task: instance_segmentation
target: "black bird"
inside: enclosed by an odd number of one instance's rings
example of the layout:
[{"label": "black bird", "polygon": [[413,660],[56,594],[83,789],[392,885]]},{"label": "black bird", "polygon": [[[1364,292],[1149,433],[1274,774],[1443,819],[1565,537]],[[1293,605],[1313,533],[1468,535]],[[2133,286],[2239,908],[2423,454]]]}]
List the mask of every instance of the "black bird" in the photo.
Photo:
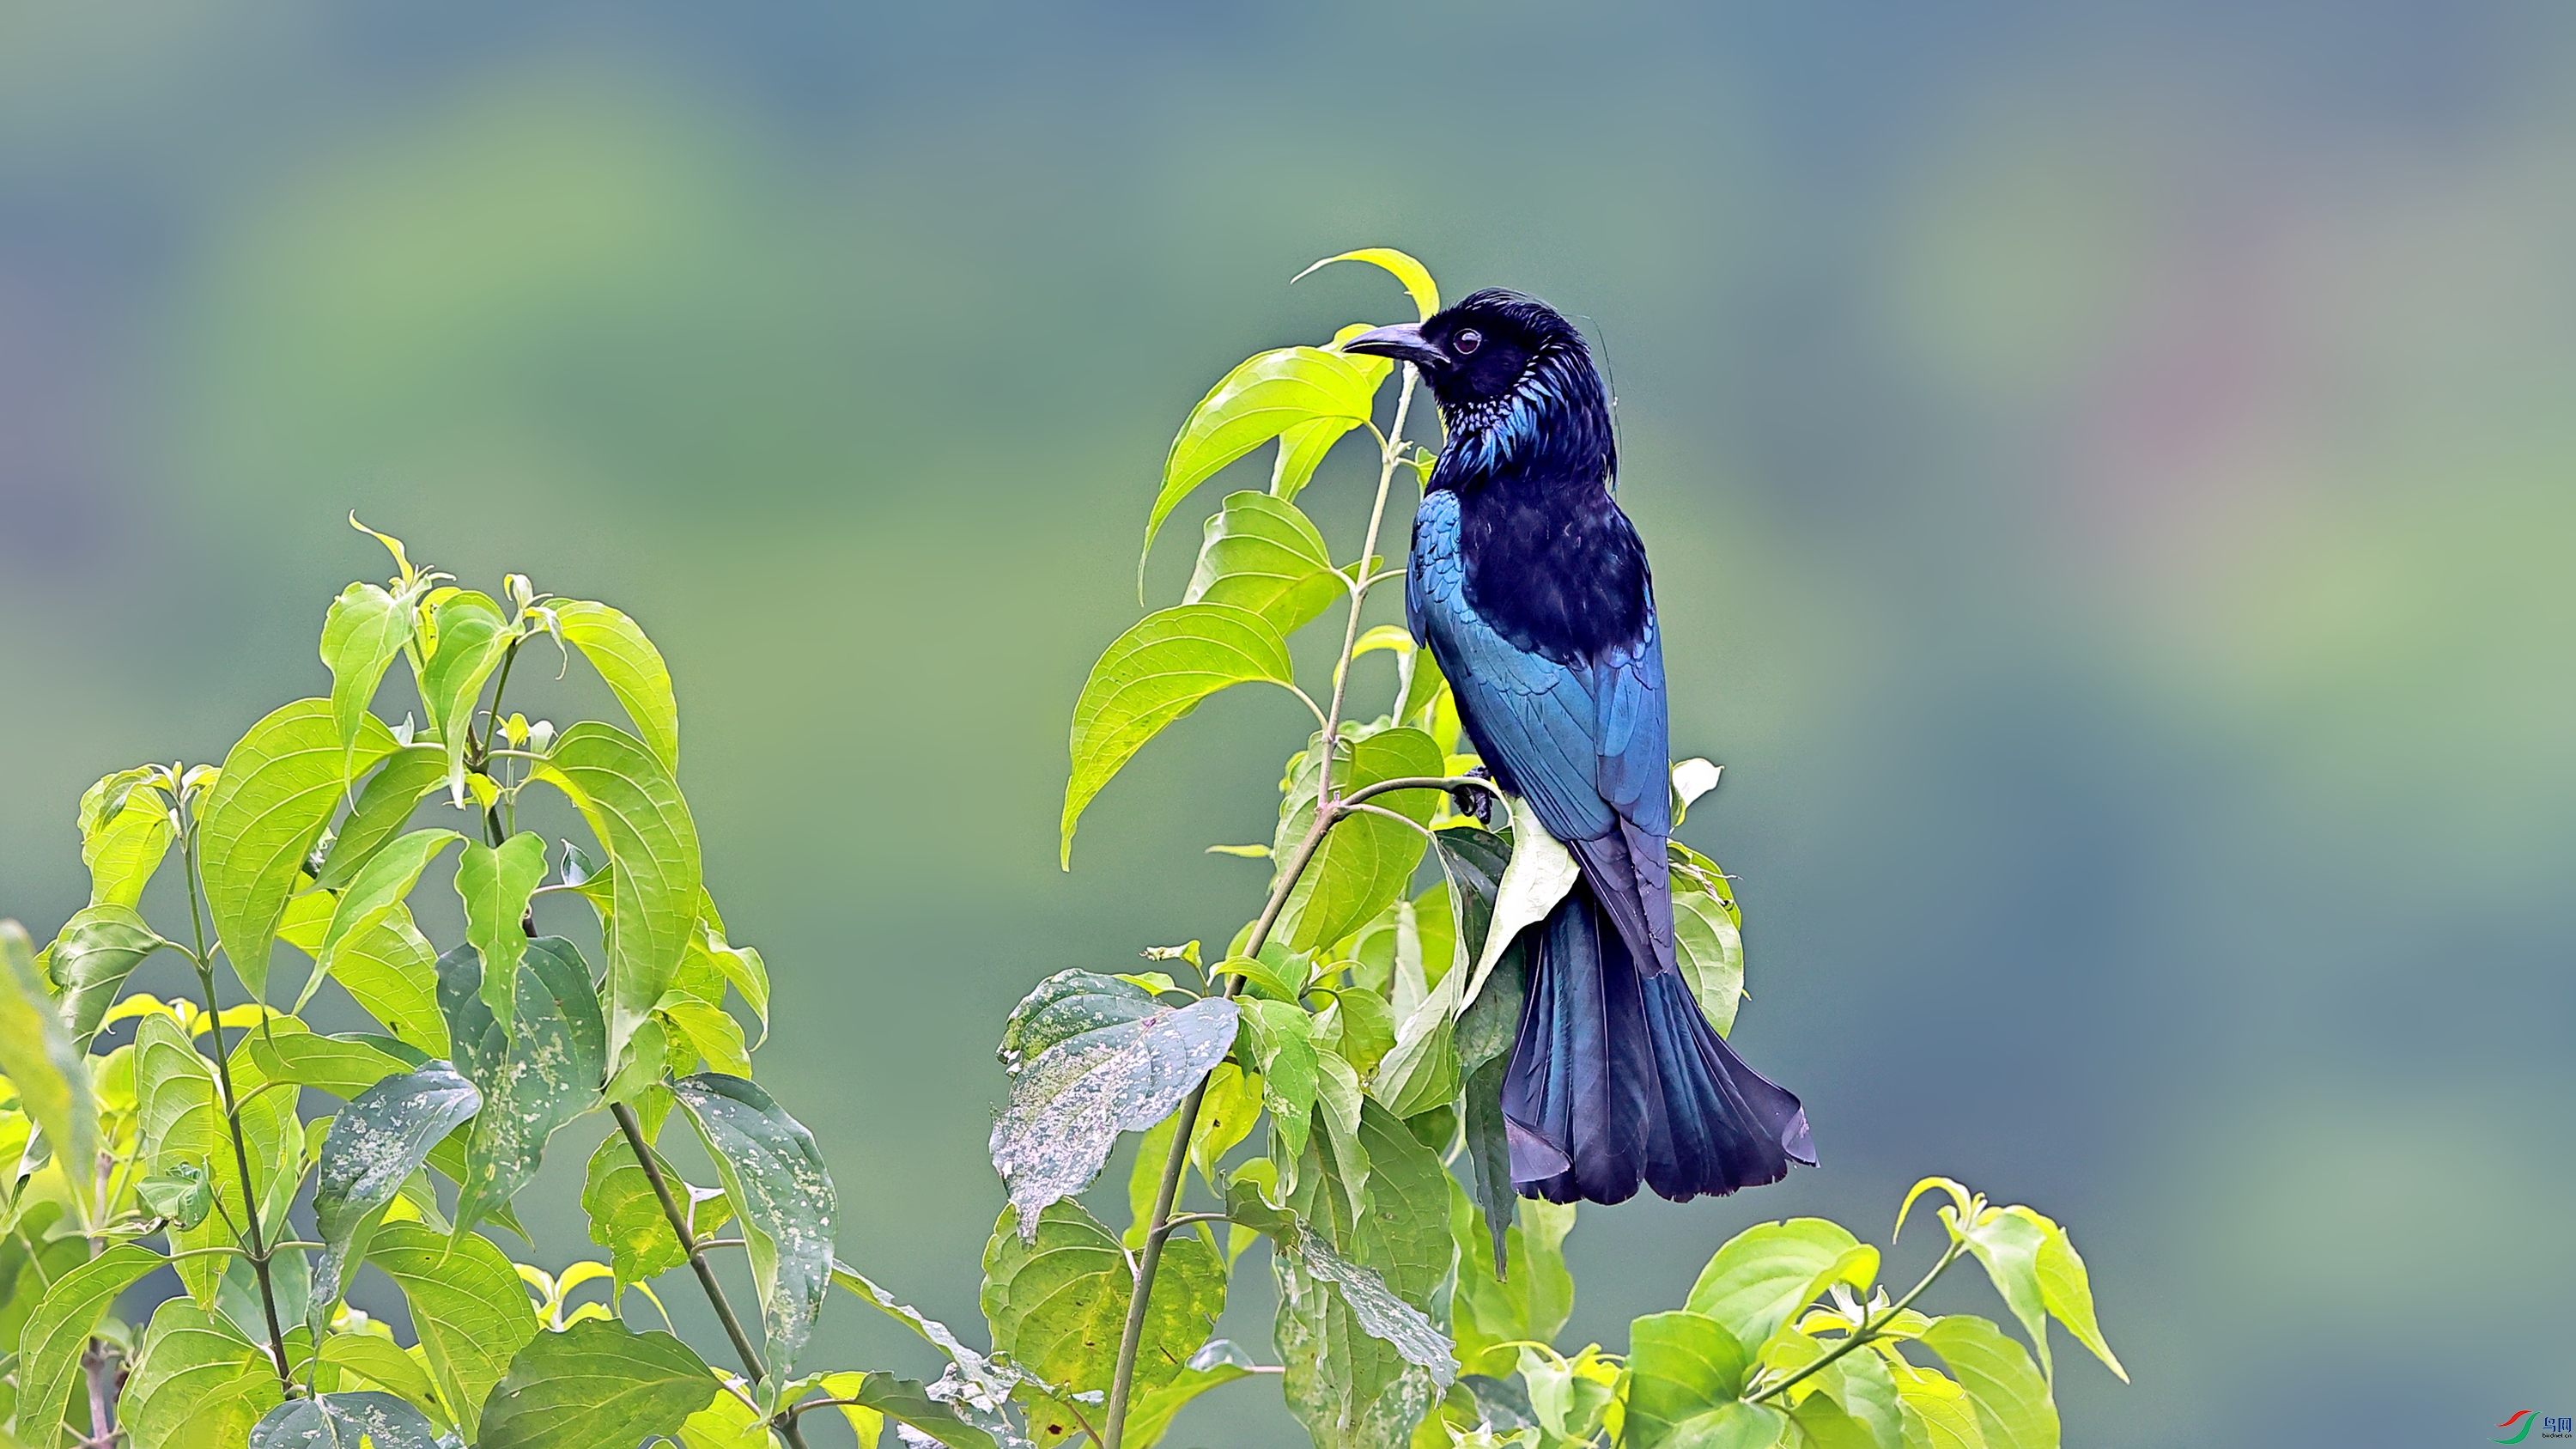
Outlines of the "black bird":
[{"label": "black bird", "polygon": [[1502,1097],[1514,1185],[1523,1196],[1616,1203],[1644,1184],[1675,1201],[1773,1182],[1815,1157],[1799,1100],[1745,1066],[1712,1028],[1678,969],[1665,844],[1671,832],[1667,698],[1647,561],[1636,531],[1614,501],[1615,446],[1605,388],[1579,331],[1540,300],[1490,288],[1421,323],[1377,328],[1343,347],[1414,363],[1437,398],[1448,433],[1415,520],[1407,589],[1409,627],[1449,678],[1465,731],[1500,786],[1520,797],[1581,865],[1580,881],[1545,921]]}]

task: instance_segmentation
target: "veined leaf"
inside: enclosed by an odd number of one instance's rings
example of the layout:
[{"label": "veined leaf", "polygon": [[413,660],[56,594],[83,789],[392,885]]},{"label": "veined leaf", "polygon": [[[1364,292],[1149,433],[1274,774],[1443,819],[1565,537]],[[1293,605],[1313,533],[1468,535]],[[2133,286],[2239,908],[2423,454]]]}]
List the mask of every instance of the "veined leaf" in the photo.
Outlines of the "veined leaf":
[{"label": "veined leaf", "polygon": [[367,1259],[388,1274],[405,1295],[432,1378],[470,1439],[487,1446],[498,1441],[486,1436],[476,1440],[478,1416],[523,1347],[538,1335],[539,1327],[513,1266],[493,1243],[475,1234],[453,1237],[419,1222],[387,1222],[376,1230]]},{"label": "veined leaf", "polygon": [[1758,1224],[1736,1235],[1717,1251],[1696,1281],[1685,1303],[1688,1310],[1709,1316],[1727,1329],[1739,1344],[1759,1346],[1838,1277],[1865,1293],[1876,1273],[1877,1253],[1868,1249],[1865,1263],[1858,1255],[1864,1247],[1842,1226],[1816,1217]]},{"label": "veined leaf", "polygon": [[1328,265],[1348,261],[1369,263],[1389,272],[1403,285],[1416,306],[1421,320],[1426,321],[1440,310],[1440,300],[1436,284],[1423,264],[1406,253],[1392,248],[1364,248],[1340,254],[1317,261],[1299,273],[1292,283]]},{"label": "veined leaf", "polygon": [[1851,1352],[1824,1363],[1831,1347],[1806,1333],[1790,1327],[1775,1334],[1759,1351],[1760,1362],[1777,1373],[1797,1373],[1824,1364],[1809,1375],[1803,1395],[1792,1412],[1810,1439],[1833,1449],[1904,1449],[1904,1433],[1899,1393],[1886,1361],[1876,1352]]},{"label": "veined leaf", "polygon": [[683,962],[702,896],[699,843],[689,811],[669,773],[647,747],[631,735],[597,722],[582,722],[567,729],[530,777],[547,779],[570,796],[609,855],[613,905],[606,926],[609,983],[607,1045],[610,1062],[620,1062],[628,1042],[673,981]]},{"label": "veined leaf", "polygon": [[333,1393],[281,1403],[267,1413],[252,1430],[247,1442],[251,1449],[438,1449],[439,1432],[416,1406],[391,1393],[365,1390]]},{"label": "veined leaf", "polygon": [[411,1353],[395,1345],[391,1338],[363,1332],[342,1332],[325,1337],[318,1355],[322,1364],[342,1370],[344,1385],[351,1377],[397,1395],[420,1410],[437,1425],[451,1423],[425,1366]]},{"label": "veined leaf", "polygon": [[458,865],[454,886],[466,909],[468,942],[476,947],[483,965],[482,999],[493,1014],[506,1028],[513,1012],[520,954],[527,937],[521,926],[531,895],[547,873],[546,847],[542,835],[520,831],[495,848],[469,841]]},{"label": "veined leaf", "polygon": [[1285,1157],[1292,1160],[1302,1152],[1320,1086],[1320,1066],[1313,1035],[1314,1018],[1295,1003],[1251,998],[1237,1000],[1245,1029],[1243,1033],[1259,1072],[1264,1103],[1271,1109],[1274,1131],[1283,1141]]},{"label": "veined leaf", "polygon": [[1900,1411],[1906,1425],[1906,1449],[1988,1449],[1975,1410],[1962,1387],[1937,1371],[1892,1363],[1889,1368],[1899,1393]]},{"label": "veined leaf", "polygon": [[343,783],[355,780],[355,746],[364,717],[386,669],[413,637],[415,611],[409,599],[398,599],[381,586],[354,581],[330,605],[321,636],[319,655],[334,677],[331,704],[334,727],[343,748]]},{"label": "veined leaf", "polygon": [[1968,1315],[1949,1315],[1936,1320],[1919,1340],[1943,1358],[1973,1406],[1982,1437],[1989,1449],[2056,1449],[2060,1441],[2060,1422],[2046,1383],[2025,1350],[1988,1320]]},{"label": "veined leaf", "polygon": [[[586,1165],[581,1204],[588,1217],[588,1235],[593,1243],[611,1251],[614,1285],[620,1295],[626,1286],[649,1280],[686,1261],[686,1253],[623,1134],[611,1133],[603,1140]],[[705,1236],[732,1216],[730,1201],[721,1191],[705,1197],[689,1185],[657,1152],[653,1161],[678,1202],[686,1204],[693,1234]]]},{"label": "veined leaf", "polygon": [[2047,1314],[2038,1263],[2045,1244],[2045,1232],[2032,1218],[1993,1208],[1981,1214],[1972,1224],[1963,1222],[1955,1208],[1942,1209],[1943,1220],[1985,1268],[1994,1287],[2032,1339],[2044,1377],[2053,1380],[2053,1365],[2047,1341]]},{"label": "veined leaf", "polygon": [[67,1029],[76,1042],[85,1042],[100,1029],[101,1020],[129,975],[144,959],[170,943],[158,936],[132,907],[110,903],[87,907],[70,918],[45,954],[52,981],[62,989],[61,1012]]},{"label": "veined leaf", "polygon": [[[1697,1001],[1721,1036],[1729,1032],[1743,996],[1744,961],[1740,915],[1728,879],[1709,858],[1677,841],[1667,842],[1679,963]],[[1682,767],[1676,766],[1676,780],[1683,778]]]},{"label": "veined leaf", "polygon": [[329,891],[343,891],[380,848],[400,834],[420,801],[435,791],[446,775],[443,747],[430,742],[400,746],[386,755],[382,766],[360,787],[354,806],[326,852],[316,886]]},{"label": "veined leaf", "polygon": [[80,1358],[87,1341],[117,1297],[144,1275],[168,1261],[160,1254],[131,1243],[111,1247],[52,1283],[22,1329],[18,1343],[19,1412],[15,1424],[19,1432],[40,1442],[52,1442],[57,1423],[51,1416],[59,1413],[80,1373]]},{"label": "veined leaf", "polygon": [[[0,1070],[18,1092],[20,1110],[40,1128],[58,1160],[68,1165],[93,1163],[98,1153],[97,1109],[87,1064],[44,985],[29,938],[16,920],[0,920],[0,985]],[[90,1172],[74,1167],[65,1177],[85,1202],[92,1191]]]},{"label": "veined leaf", "polygon": [[[270,948],[280,917],[300,871],[343,793],[343,753],[326,699],[304,699],[283,706],[255,724],[231,750],[201,809],[198,828],[201,869],[208,907],[226,956],[253,997],[264,997]],[[396,747],[391,733],[369,716],[361,718],[357,768],[365,769]]]},{"label": "veined leaf", "polygon": [[[1166,457],[1161,487],[1150,514],[1138,574],[1141,598],[1145,564],[1162,523],[1182,499],[1228,464],[1295,427],[1333,423],[1343,432],[1368,422],[1376,389],[1388,368],[1384,360],[1309,347],[1292,347],[1256,354],[1228,373],[1192,411]],[[1300,448],[1313,448],[1312,434],[1300,436]]]},{"label": "veined leaf", "polygon": [[1644,1449],[1717,1446],[1738,1449],[1768,1449],[1784,1426],[1776,1412],[1740,1401],[1750,1357],[1738,1339],[1718,1319],[1684,1309],[1639,1317],[1631,1325],[1625,1441]]},{"label": "veined leaf", "polygon": [[1250,1356],[1230,1340],[1214,1339],[1201,1346],[1168,1383],[1136,1394],[1125,1429],[1125,1442],[1133,1449],[1150,1449],[1164,1438],[1175,1415],[1197,1396],[1213,1388],[1251,1375],[1256,1369]]},{"label": "veined leaf", "polygon": [[316,957],[315,967],[300,993],[294,1009],[300,1012],[336,965],[337,946],[343,941],[369,932],[405,902],[429,863],[449,846],[464,837],[447,829],[427,829],[403,835],[374,854],[338,899]]},{"label": "veined leaf", "polygon": [[559,601],[550,605],[563,639],[586,655],[636,727],[635,731],[670,774],[677,774],[678,716],[672,682],[662,655],[631,617],[607,605],[588,601]]},{"label": "veined leaf", "polygon": [[989,1152],[1026,1229],[1033,1231],[1043,1208],[1084,1188],[1096,1177],[1121,1131],[1144,1131],[1162,1120],[1223,1059],[1235,1039],[1239,1014],[1235,1002],[1214,997],[1177,1008],[1166,1006],[1143,988],[1116,978],[1069,970],[1048,978],[1019,1005],[1006,1026],[1001,1056],[1013,1076],[1011,1099],[992,1130]]},{"label": "veined leaf", "polygon": [[488,1006],[490,979],[472,946],[460,947],[438,958],[439,994],[460,1069],[481,1091],[486,1108],[475,1117],[459,1187],[455,1225],[461,1233],[503,1207],[538,1169],[547,1138],[598,1105],[607,1064],[603,1025],[587,965],[569,940],[550,936],[524,940],[524,960],[514,975],[515,1007],[508,1022],[495,1019]]},{"label": "veined leaf", "polygon": [[1114,640],[1093,667],[1076,706],[1070,738],[1071,767],[1060,823],[1060,864],[1069,869],[1071,843],[1078,820],[1089,803],[1147,741],[1215,693],[1238,683],[1265,682],[1292,688],[1292,666],[1281,633],[1258,613],[1228,604],[1200,602],[1152,613]]},{"label": "veined leaf", "polygon": [[[923,1383],[880,1372],[845,1372],[825,1375],[815,1383],[829,1397],[854,1401],[845,1411],[856,1430],[863,1423],[860,1414],[875,1415],[880,1426],[883,1418],[893,1418],[926,1438],[950,1449],[992,1449],[1005,1441],[989,1431],[968,1425],[955,1405],[935,1399]],[[859,1441],[865,1446],[870,1441],[862,1428]],[[1130,1439],[1137,1449],[1143,1449],[1143,1441]]]},{"label": "veined leaf", "polygon": [[429,655],[420,678],[420,693],[440,733],[452,801],[461,806],[465,797],[464,758],[476,702],[484,685],[505,655],[514,636],[502,608],[482,592],[458,591],[437,603],[434,612],[434,652]]},{"label": "veined leaf", "polygon": [[2088,1270],[2064,1229],[2052,1220],[2025,1206],[2004,1208],[2005,1213],[2028,1219],[2044,1234],[2035,1268],[2046,1309],[2125,1383],[2129,1378],[2103,1337],[2095,1315]]},{"label": "veined leaf", "polygon": [[1505,1233],[1504,1273],[1498,1278],[1483,1219],[1464,1188],[1452,1182],[1450,1228],[1459,1256],[1450,1325],[1461,1365],[1471,1371],[1508,1376],[1511,1357],[1507,1352],[1488,1359],[1487,1353],[1518,1342],[1551,1342],[1571,1314],[1576,1286],[1565,1265],[1562,1244],[1576,1219],[1576,1205],[1530,1201],[1519,1224]]},{"label": "veined leaf", "polygon": [[[246,1193],[224,1121],[212,1068],[171,1016],[153,1011],[140,1018],[134,1054],[136,1094],[140,1112],[139,1136],[153,1174],[173,1177],[185,1166],[203,1171],[211,1183],[214,1199],[238,1215]],[[234,1065],[235,1086],[243,1092],[241,1122],[255,1179],[249,1191],[266,1200],[281,1157],[291,1150],[287,1138],[294,1107],[287,1093],[253,1093],[259,1069],[246,1054]],[[221,1217],[212,1217],[192,1229],[172,1229],[172,1247],[184,1253],[173,1266],[198,1305],[212,1307],[224,1260],[191,1250],[231,1244],[234,1236]]]},{"label": "veined leaf", "polygon": [[[1424,832],[1382,815],[1359,812],[1336,823],[1291,891],[1273,936],[1295,951],[1325,947],[1360,928],[1402,894],[1426,846]],[[1336,796],[1389,779],[1440,776],[1446,761],[1427,734],[1407,728],[1388,728],[1347,740],[1348,757],[1333,764]],[[1283,868],[1314,820],[1320,738],[1307,751],[1295,776],[1273,848]],[[1375,797],[1370,803],[1426,827],[1439,803],[1437,791],[1405,790]]]},{"label": "veined leaf", "polygon": [[476,1113],[483,1101],[480,1092],[443,1062],[433,1062],[419,1070],[383,1080],[359,1093],[334,1117],[321,1147],[313,1210],[323,1249],[313,1274],[311,1327],[318,1340],[327,1331],[332,1309],[345,1289],[346,1271],[369,1216],[381,1210],[447,1134]]},{"label": "veined leaf", "polygon": [[1309,623],[1347,593],[1346,581],[1335,569],[1319,531],[1291,502],[1248,490],[1228,495],[1220,512],[1209,519],[1197,565],[1182,603],[1209,602],[1234,605],[1262,615],[1283,637]]},{"label": "veined leaf", "polygon": [[338,944],[332,975],[357,1004],[399,1040],[432,1058],[447,1058],[451,1052],[450,1036],[436,1001],[436,952],[418,931],[406,906],[397,905],[368,930],[353,934]]},{"label": "veined leaf", "polygon": [[1564,846],[1552,837],[1524,800],[1512,795],[1508,800],[1512,824],[1512,854],[1504,872],[1475,972],[1480,980],[1524,929],[1540,922],[1571,889],[1581,870]]},{"label": "veined leaf", "polygon": [[183,1298],[163,1303],[154,1310],[118,1405],[120,1423],[136,1449],[229,1449],[244,1442],[252,1425],[280,1396],[275,1373],[262,1350],[225,1319]]},{"label": "veined leaf", "polygon": [[[1015,1208],[1006,1208],[984,1253],[981,1303],[991,1329],[995,1350],[1062,1390],[1078,1393],[1108,1389],[1133,1290],[1133,1273],[1118,1238],[1076,1202],[1050,1204],[1025,1237]],[[1226,1269],[1213,1251],[1195,1235],[1176,1234],[1167,1240],[1154,1287],[1136,1367],[1139,1391],[1169,1384],[1208,1336],[1225,1303]]]},{"label": "veined leaf", "polygon": [[350,1102],[386,1078],[401,1075],[419,1065],[381,1047],[382,1037],[372,1041],[316,1034],[294,1017],[273,1017],[259,1029],[246,1032],[234,1047],[240,1061],[255,1069],[262,1082],[288,1082],[317,1088]]},{"label": "veined leaf", "polygon": [[144,785],[152,771],[139,767],[108,775],[91,786],[80,799],[77,822],[83,838],[82,858],[92,877],[90,904],[134,906],[165,856],[174,837],[168,809],[158,792]]},{"label": "veined leaf", "polygon": [[830,1282],[837,1199],[829,1173],[811,1133],[751,1081],[707,1072],[672,1083],[672,1092],[720,1169],[727,1192],[744,1227],[773,1369],[787,1374],[820,1313]]},{"label": "veined leaf", "polygon": [[676,1436],[687,1417],[705,1406],[716,1384],[706,1364],[685,1343],[666,1332],[634,1333],[619,1321],[592,1319],[558,1332],[535,1333],[510,1361],[508,1373],[481,1409],[480,1449],[623,1449],[655,1436]]}]

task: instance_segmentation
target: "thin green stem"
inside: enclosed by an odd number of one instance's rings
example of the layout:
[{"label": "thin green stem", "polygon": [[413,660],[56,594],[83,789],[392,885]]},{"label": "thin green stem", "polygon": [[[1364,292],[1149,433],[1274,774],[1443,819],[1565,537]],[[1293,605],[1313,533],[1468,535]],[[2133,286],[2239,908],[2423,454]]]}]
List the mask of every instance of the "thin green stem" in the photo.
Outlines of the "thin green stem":
[{"label": "thin green stem", "polygon": [[226,1042],[210,952],[206,946],[194,820],[183,797],[178,804],[183,850],[183,873],[187,881],[196,949],[195,958],[214,1042],[216,1076],[239,1175],[245,1215],[242,1230],[269,1333],[274,1367],[286,1397],[295,1398],[295,1388],[258,1212],[257,1193],[237,1096],[229,1070],[229,1048]]},{"label": "thin green stem", "polygon": [[[1334,687],[1319,739],[1318,801],[1312,824],[1284,865],[1246,943],[1245,955],[1259,955],[1293,888],[1334,823],[1345,815],[1332,794],[1332,768],[1346,696],[1348,668],[1354,654],[1371,582],[1364,575],[1376,549],[1394,469],[1401,459],[1402,435],[1417,379],[1416,370],[1408,363],[1391,431],[1381,435],[1381,470],[1346,621],[1345,637],[1334,667]],[[1204,1078],[1183,1101],[1174,1119],[1175,1129],[1138,1261],[1107,1403],[1103,1449],[1121,1449],[1150,1299],[1207,1086]],[[1393,788],[1424,788],[1422,783],[1387,782],[1352,793],[1355,800]],[[1229,977],[1221,995],[1229,1000],[1244,988],[1244,977]]]},{"label": "thin green stem", "polygon": [[1748,1402],[1763,1403],[1820,1371],[1856,1349],[1884,1335],[1880,1331],[1906,1309],[1966,1252],[1965,1240],[1954,1240],[1921,1281],[1881,1314],[1863,1313],[1862,1322],[1839,1343],[1814,1362],[1758,1393],[1746,1396]]}]

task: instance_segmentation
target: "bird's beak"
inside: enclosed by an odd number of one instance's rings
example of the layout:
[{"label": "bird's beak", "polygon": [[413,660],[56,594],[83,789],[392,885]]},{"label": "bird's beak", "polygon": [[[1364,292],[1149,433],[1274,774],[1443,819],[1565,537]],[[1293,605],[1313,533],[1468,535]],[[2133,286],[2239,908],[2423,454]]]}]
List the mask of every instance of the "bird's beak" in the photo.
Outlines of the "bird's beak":
[{"label": "bird's beak", "polygon": [[1446,366],[1450,360],[1445,353],[1426,339],[1418,323],[1406,323],[1379,327],[1341,344],[1343,352],[1389,357],[1428,368]]}]

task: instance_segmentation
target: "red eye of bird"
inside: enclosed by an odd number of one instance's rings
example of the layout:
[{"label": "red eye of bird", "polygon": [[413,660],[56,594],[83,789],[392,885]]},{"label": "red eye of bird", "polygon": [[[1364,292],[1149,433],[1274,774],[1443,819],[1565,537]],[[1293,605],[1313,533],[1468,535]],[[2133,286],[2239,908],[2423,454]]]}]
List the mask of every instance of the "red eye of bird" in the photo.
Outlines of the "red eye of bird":
[{"label": "red eye of bird", "polygon": [[1460,356],[1472,355],[1480,346],[1483,339],[1479,331],[1471,328],[1462,330],[1452,338],[1451,351]]}]

